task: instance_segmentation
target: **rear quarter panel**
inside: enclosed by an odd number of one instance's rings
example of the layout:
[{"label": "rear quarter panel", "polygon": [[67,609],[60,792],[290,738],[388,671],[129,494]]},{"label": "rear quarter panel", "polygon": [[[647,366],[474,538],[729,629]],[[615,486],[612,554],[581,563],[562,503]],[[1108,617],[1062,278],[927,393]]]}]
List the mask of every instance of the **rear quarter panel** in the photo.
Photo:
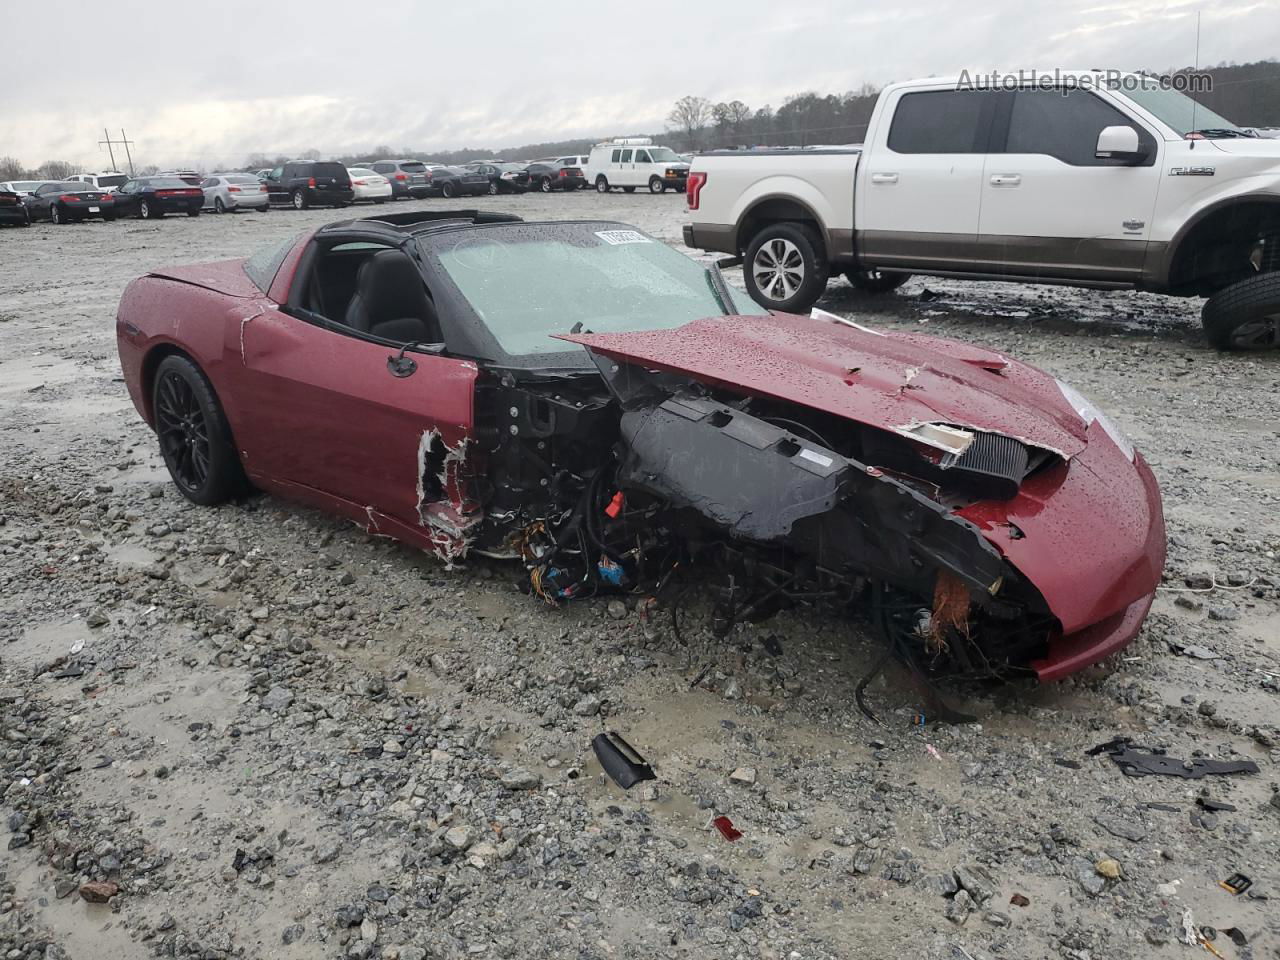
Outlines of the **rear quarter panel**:
[{"label": "rear quarter panel", "polygon": [[218,392],[222,382],[229,349],[238,362],[238,333],[240,320],[259,311],[262,306],[252,300],[230,296],[175,280],[149,275],[130,282],[121,299],[116,318],[118,349],[124,378],[134,405],[148,424],[154,425],[149,386],[150,375],[161,356],[175,349],[190,356],[204,372]]},{"label": "rear quarter panel", "polygon": [[738,224],[753,207],[767,199],[785,199],[797,201],[807,207],[820,222],[825,231],[852,229],[855,179],[859,156],[855,153],[796,153],[744,155],[740,156],[703,156],[695,158],[691,170],[707,172],[707,181],[701,190],[699,210],[689,212],[693,224]]}]

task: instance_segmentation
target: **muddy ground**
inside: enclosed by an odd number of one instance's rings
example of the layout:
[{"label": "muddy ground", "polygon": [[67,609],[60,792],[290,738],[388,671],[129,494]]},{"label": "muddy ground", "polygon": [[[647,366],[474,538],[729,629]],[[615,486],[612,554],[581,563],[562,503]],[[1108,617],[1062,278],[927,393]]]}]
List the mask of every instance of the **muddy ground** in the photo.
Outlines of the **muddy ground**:
[{"label": "muddy ground", "polygon": [[[1126,958],[1280,957],[1280,420],[1280,356],[1223,356],[1204,347],[1196,304],[1134,294],[915,279],[895,294],[871,299],[835,284],[821,306],[872,325],[916,329],[988,345],[1052,371],[1105,408],[1148,457],[1163,487],[1170,551],[1165,585],[1139,640],[1112,662],[1050,688],[949,689],[981,722],[959,728],[912,724],[920,704],[902,677],[891,673],[870,688],[882,727],[860,715],[851,696],[876,647],[862,626],[802,612],[736,631],[726,640],[640,620],[633,609],[601,600],[550,610],[515,590],[516,570],[485,561],[452,569],[349,524],[266,496],[218,509],[194,508],[176,494],[120,380],[112,318],[125,283],[155,265],[237,257],[340,212],[273,213],[0,230],[0,749],[4,762],[0,955],[9,958],[637,958]],[[679,246],[683,197],[585,194],[480,201],[531,218],[616,217]],[[1086,748],[1125,735],[1178,756],[1256,760],[1259,774],[1200,779],[1130,778]],[[588,743],[605,726],[619,730],[652,761],[659,779],[624,793],[601,775]],[[1209,947],[1182,944],[1185,915],[1219,931]],[[730,844],[708,822],[725,813],[744,835]],[[1238,871],[1254,886],[1236,897],[1218,883]],[[1235,807],[1211,812],[1195,803],[1202,794]]]}]

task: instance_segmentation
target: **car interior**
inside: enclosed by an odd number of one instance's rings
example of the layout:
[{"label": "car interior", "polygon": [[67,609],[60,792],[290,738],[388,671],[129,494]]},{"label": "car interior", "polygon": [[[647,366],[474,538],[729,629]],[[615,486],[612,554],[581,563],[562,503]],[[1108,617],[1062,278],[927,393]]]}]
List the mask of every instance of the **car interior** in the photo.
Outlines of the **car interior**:
[{"label": "car interior", "polygon": [[338,326],[395,343],[441,343],[444,339],[437,310],[416,263],[403,250],[365,241],[339,243],[318,254],[301,306]]}]

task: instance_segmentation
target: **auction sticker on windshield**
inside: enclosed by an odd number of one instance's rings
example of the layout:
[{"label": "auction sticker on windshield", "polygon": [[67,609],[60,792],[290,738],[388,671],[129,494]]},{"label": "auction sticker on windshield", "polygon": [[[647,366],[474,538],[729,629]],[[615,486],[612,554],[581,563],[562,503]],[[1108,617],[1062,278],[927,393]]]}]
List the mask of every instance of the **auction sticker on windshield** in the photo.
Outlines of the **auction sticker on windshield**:
[{"label": "auction sticker on windshield", "polygon": [[595,234],[607,243],[613,245],[640,243],[652,243],[650,239],[637,231],[631,230],[608,230],[595,232]]}]

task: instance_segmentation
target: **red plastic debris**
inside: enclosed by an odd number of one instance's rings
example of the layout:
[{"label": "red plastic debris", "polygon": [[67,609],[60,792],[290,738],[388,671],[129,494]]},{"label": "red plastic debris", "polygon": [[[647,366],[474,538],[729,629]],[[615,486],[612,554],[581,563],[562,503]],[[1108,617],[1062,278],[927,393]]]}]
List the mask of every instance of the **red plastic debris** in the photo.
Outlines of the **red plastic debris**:
[{"label": "red plastic debris", "polygon": [[713,819],[712,823],[726,840],[732,842],[740,839],[743,835],[740,831],[735,828],[729,817],[723,815]]},{"label": "red plastic debris", "polygon": [[618,515],[622,512],[625,500],[623,492],[619,489],[614,495],[605,509],[605,514],[611,519],[616,519]]}]

